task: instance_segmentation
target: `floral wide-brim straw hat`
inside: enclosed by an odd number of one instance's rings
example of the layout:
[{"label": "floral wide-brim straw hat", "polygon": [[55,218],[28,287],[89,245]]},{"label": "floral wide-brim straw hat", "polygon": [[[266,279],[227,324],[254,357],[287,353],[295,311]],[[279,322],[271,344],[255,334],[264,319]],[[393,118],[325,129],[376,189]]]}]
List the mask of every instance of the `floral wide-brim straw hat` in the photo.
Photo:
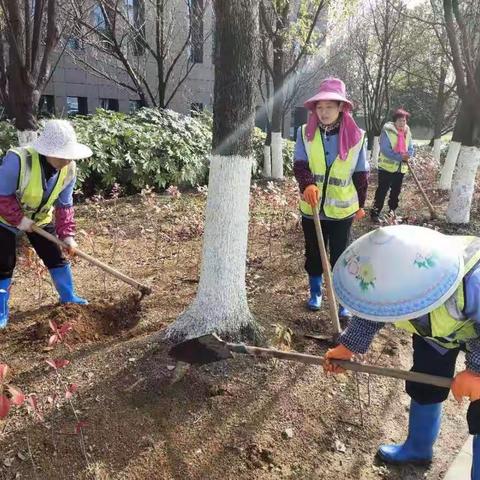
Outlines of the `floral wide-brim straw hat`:
[{"label": "floral wide-brim straw hat", "polygon": [[464,275],[463,250],[458,237],[447,236],[431,229],[408,225],[394,225],[376,229],[359,238],[346,249],[337,261],[333,270],[333,282],[336,295],[339,302],[359,317],[380,322],[393,322],[401,320],[413,319],[430,312],[444,303],[455,291]]}]

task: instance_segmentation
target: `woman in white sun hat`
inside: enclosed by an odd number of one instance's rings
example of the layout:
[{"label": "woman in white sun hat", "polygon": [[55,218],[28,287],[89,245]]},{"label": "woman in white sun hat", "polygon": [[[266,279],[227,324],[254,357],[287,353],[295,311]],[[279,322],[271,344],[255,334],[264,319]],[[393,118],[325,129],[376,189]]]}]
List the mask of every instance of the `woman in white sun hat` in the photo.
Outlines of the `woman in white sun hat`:
[{"label": "woman in white sun hat", "polygon": [[51,233],[55,234],[72,248],[76,247],[73,201],[73,194],[76,178],[76,169],[75,160],[87,158],[93,154],[90,148],[77,142],[76,134],[71,124],[64,120],[49,120],[37,140],[30,146],[10,149],[0,164],[0,328],[5,328],[8,321],[9,312],[8,303],[13,272],[16,264],[16,237],[19,232],[25,232],[31,244],[49,271],[62,303],[71,303],[86,304],[86,300],[77,296],[74,291],[72,274],[69,263],[58,246],[32,231],[32,226],[36,225]]},{"label": "woman in white sun hat", "polygon": [[[413,371],[454,378],[451,389],[456,400],[461,401],[464,396],[470,400],[467,416],[469,431],[473,436],[473,460],[471,480],[480,480],[480,237],[447,236],[433,230],[418,226],[398,225],[377,229],[361,237],[348,247],[339,259],[334,269],[334,288],[339,300],[355,314],[340,338],[340,344],[327,352],[327,371],[338,373],[340,369],[330,364],[329,359],[351,359],[353,355],[365,353],[377,332],[388,323],[413,334]],[[408,436],[404,443],[396,445],[382,445],[377,453],[387,463],[429,463],[433,456],[433,446],[440,430],[442,403],[448,397],[449,389],[406,381],[406,392],[411,397]],[[454,376],[457,356],[460,350],[466,351],[466,369]]]}]

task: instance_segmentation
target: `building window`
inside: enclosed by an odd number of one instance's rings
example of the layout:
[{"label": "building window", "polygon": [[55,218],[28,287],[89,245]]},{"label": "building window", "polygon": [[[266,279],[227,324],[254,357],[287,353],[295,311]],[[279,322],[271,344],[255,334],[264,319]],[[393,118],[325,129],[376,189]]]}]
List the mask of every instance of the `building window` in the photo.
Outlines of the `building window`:
[{"label": "building window", "polygon": [[55,103],[54,96],[52,95],[42,95],[40,99],[38,110],[40,116],[53,116],[55,113]]},{"label": "building window", "polygon": [[119,110],[119,101],[118,99],[110,98],[101,98],[100,101],[100,106],[102,109],[114,111],[118,112]]},{"label": "building window", "polygon": [[131,114],[138,110],[142,107],[142,104],[140,100],[129,100],[129,113]]},{"label": "building window", "polygon": [[88,106],[87,97],[79,97],[67,96],[67,113],[70,115],[88,115]]},{"label": "building window", "polygon": [[106,31],[107,29],[107,25],[103,10],[101,6],[97,3],[98,4],[95,4],[92,11],[93,21],[93,25],[96,30],[102,31]]},{"label": "building window", "polygon": [[192,103],[190,108],[190,112],[191,116],[194,116],[204,111],[204,107],[203,103],[197,102],[199,103]]},{"label": "building window", "polygon": [[145,9],[144,0],[125,0],[126,16],[132,30],[132,40],[133,54],[137,56],[143,55],[145,52]]},{"label": "building window", "polygon": [[190,26],[191,30],[190,47],[190,61],[194,63],[203,63],[204,27],[204,21],[203,17],[204,11],[204,0],[190,0]]},{"label": "building window", "polygon": [[72,36],[68,38],[67,43],[67,48],[68,48],[72,50],[77,50],[81,49],[81,43],[79,38]]},{"label": "building window", "polygon": [[299,127],[307,122],[308,112],[306,108],[302,107],[295,107],[295,109],[292,116],[291,127],[293,127],[293,131],[290,132],[290,138],[296,140],[297,133]]}]

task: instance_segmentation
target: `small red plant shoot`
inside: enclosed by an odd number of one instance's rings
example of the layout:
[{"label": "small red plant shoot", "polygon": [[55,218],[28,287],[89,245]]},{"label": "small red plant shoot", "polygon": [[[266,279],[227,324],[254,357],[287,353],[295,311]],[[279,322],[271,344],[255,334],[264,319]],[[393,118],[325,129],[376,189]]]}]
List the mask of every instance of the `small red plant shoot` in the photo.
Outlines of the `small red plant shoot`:
[{"label": "small red plant shoot", "polygon": [[0,364],[0,419],[6,418],[9,412],[12,405],[20,406],[24,404],[26,398],[22,391],[16,387],[8,384],[8,377],[10,369],[7,364]]}]

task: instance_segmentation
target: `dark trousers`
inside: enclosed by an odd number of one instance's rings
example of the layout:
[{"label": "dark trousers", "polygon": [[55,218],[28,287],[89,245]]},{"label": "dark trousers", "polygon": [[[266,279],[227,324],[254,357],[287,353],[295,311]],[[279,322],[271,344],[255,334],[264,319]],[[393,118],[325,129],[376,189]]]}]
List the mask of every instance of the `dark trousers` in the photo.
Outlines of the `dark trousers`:
[{"label": "dark trousers", "polygon": [[[455,371],[455,366],[457,357],[460,350],[459,348],[449,350],[443,355],[421,337],[417,335],[413,335],[413,365],[410,371],[425,373],[444,377],[453,378]],[[430,404],[443,402],[448,396],[450,389],[439,387],[406,381],[406,393],[419,404]]]},{"label": "dark trousers", "polygon": [[404,175],[403,173],[397,172],[392,173],[379,169],[378,172],[378,185],[375,194],[374,202],[371,214],[373,216],[378,216],[383,208],[386,196],[390,189],[390,193],[388,203],[389,209],[394,212],[397,208],[399,203],[399,196],[401,191]]},{"label": "dark trousers", "polygon": [[[413,335],[413,365],[410,370],[412,371],[435,375],[449,378],[453,378],[455,374],[455,367],[456,361],[460,348],[450,349],[443,355],[421,337],[417,335]],[[418,403],[423,405],[443,402],[447,399],[450,389],[407,381],[406,384],[406,391],[409,396]],[[467,420],[470,434],[480,434],[480,399],[470,403],[467,413]]]},{"label": "dark trousers", "polygon": [[[27,236],[32,246],[47,268],[50,269],[60,267],[69,263],[63,255],[61,250],[57,245],[35,233],[27,233]],[[16,264],[16,235],[12,232],[4,227],[0,227],[0,279],[4,279],[11,278]],[[52,224],[41,227],[46,231],[55,235],[55,230]]]},{"label": "dark trousers", "polygon": [[[321,220],[321,224],[323,236],[326,248],[329,248],[330,254],[330,262],[332,269],[340,256],[348,245],[353,218],[336,221],[328,220]],[[318,276],[322,275],[323,271],[316,233],[313,219],[302,217],[302,225],[305,241],[305,268],[308,274],[312,276]]]}]

